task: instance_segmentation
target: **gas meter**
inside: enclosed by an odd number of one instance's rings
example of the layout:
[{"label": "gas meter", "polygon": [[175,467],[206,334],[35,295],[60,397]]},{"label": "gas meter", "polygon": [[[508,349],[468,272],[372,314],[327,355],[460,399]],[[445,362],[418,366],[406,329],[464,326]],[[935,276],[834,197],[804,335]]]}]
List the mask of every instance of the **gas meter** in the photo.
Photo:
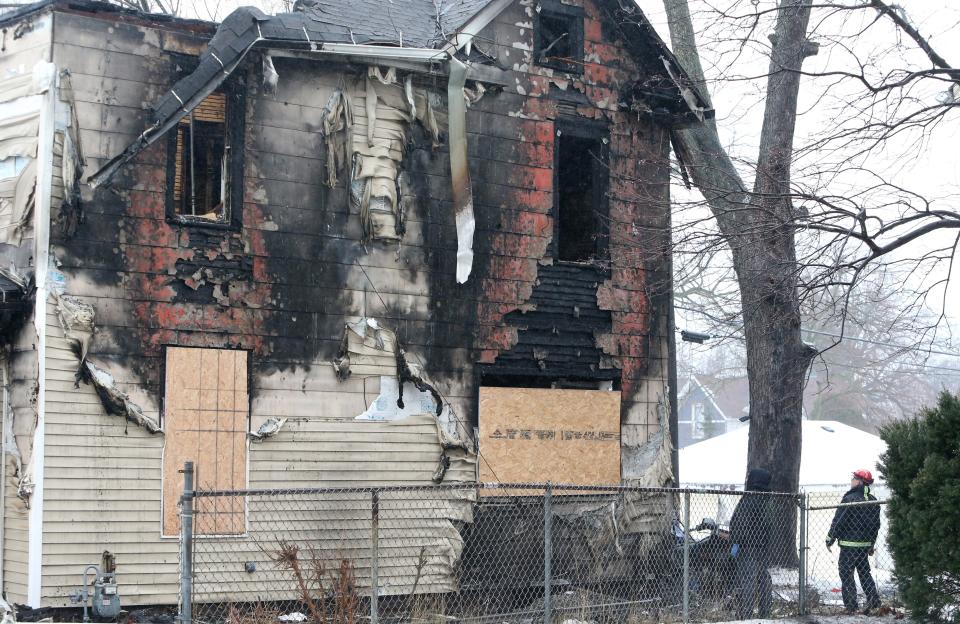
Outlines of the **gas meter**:
[{"label": "gas meter", "polygon": [[[100,566],[92,565],[87,566],[83,573],[83,587],[71,596],[71,602],[82,603],[85,623],[90,622],[90,616],[88,612],[88,605],[92,611],[93,618],[97,620],[112,620],[118,617],[121,609],[120,598],[117,588],[116,575],[116,564],[114,554],[104,550]],[[91,569],[94,574],[92,588],[88,583],[89,576]]]}]

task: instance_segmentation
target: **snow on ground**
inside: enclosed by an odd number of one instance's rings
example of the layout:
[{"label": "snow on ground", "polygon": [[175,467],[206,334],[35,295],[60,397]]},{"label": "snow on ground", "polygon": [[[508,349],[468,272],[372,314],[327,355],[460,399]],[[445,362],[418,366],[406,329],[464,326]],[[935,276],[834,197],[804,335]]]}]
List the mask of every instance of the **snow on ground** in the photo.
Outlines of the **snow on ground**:
[{"label": "snow on ground", "polygon": [[824,616],[811,615],[800,617],[773,619],[754,619],[726,622],[716,622],[711,624],[891,624],[895,622],[904,622],[903,618],[892,614],[882,616],[856,615]]}]

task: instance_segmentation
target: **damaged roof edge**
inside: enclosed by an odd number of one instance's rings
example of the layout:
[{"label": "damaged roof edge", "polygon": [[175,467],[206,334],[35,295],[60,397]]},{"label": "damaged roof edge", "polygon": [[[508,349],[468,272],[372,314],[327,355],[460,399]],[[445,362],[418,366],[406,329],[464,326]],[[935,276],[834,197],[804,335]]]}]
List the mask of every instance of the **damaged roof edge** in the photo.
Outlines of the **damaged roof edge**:
[{"label": "damaged roof edge", "polygon": [[454,35],[455,39],[440,49],[373,45],[357,41],[354,33],[332,23],[326,24],[305,13],[290,13],[268,16],[256,8],[242,7],[232,12],[217,29],[195,71],[178,81],[171,90],[158,101],[153,110],[153,123],[133,142],[91,176],[88,182],[93,189],[110,180],[121,167],[166,133],[229,76],[253,47],[280,49],[307,49],[315,53],[389,60],[400,60],[424,65],[444,61],[452,56],[460,47],[469,43],[478,31],[487,25],[510,4],[513,0],[492,0],[468,19]]},{"label": "damaged roof edge", "polygon": [[[93,189],[110,180],[117,170],[165,134],[227,79],[254,46],[261,48],[286,48],[290,45],[272,45],[280,42],[257,39],[243,50],[230,65],[217,70],[210,78],[191,93],[178,93],[183,87],[198,82],[194,79],[201,74],[201,68],[178,82],[158,103],[155,109],[158,115],[162,108],[172,100],[177,103],[176,108],[159,118],[132,143],[89,178],[88,182]],[[314,53],[336,56],[358,56],[372,59],[399,60],[426,66],[446,59],[446,54],[443,50],[412,48],[398,48],[357,44],[321,44],[321,48]],[[219,66],[221,60],[212,53],[205,53],[200,63],[211,56]]]},{"label": "damaged roof edge", "polygon": [[633,39],[623,26],[634,25],[646,39],[652,43],[664,66],[670,79],[677,87],[682,98],[692,114],[700,120],[711,119],[716,115],[708,98],[703,95],[675,55],[650,22],[640,7],[631,0],[614,0],[625,20],[615,20],[621,33],[628,41]]}]

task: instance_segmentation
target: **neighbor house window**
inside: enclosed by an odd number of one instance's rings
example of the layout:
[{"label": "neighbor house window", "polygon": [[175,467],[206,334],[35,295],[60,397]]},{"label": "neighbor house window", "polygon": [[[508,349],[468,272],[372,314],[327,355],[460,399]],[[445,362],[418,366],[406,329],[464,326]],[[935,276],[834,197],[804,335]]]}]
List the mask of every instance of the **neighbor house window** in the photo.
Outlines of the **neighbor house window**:
[{"label": "neighbor house window", "polygon": [[534,49],[535,61],[537,65],[574,73],[582,73],[584,56],[583,31],[584,14],[582,8],[568,6],[552,0],[543,0],[537,4],[537,15],[534,30]]},{"label": "neighbor house window", "polygon": [[691,438],[698,440],[705,438],[705,411],[703,403],[696,403],[692,405],[691,414]]},{"label": "neighbor house window", "polygon": [[[243,156],[243,93],[237,82],[231,79],[219,90],[209,95],[181,119],[170,134],[168,149],[168,218],[184,223],[238,225],[242,194]],[[191,64],[181,62],[176,66],[182,76]]]},{"label": "neighbor house window", "polygon": [[591,262],[605,259],[608,234],[606,199],[606,190],[609,173],[607,163],[607,152],[604,135],[578,125],[563,124],[557,126],[555,174],[556,245],[555,254],[558,260],[572,262]]},{"label": "neighbor house window", "polygon": [[[249,397],[247,380],[248,352],[236,350],[168,347],[165,353],[163,420],[165,439],[163,459],[163,536],[176,536],[179,531],[178,503],[183,487],[182,469],[186,461],[194,462],[196,489],[236,490],[246,488]],[[224,496],[196,498],[194,532],[199,535],[237,535],[245,532],[245,506],[243,497]]]}]

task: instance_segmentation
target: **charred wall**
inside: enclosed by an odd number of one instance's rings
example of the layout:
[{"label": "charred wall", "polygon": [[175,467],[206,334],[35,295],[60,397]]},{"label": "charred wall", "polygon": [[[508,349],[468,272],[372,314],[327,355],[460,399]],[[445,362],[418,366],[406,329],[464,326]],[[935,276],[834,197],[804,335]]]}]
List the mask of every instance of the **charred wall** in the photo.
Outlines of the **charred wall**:
[{"label": "charred wall", "polygon": [[[455,284],[456,247],[447,153],[414,126],[404,161],[416,198],[401,245],[362,241],[359,217],[348,201],[344,178],[333,189],[324,186],[326,150],[321,132],[323,109],[332,88],[365,68],[289,59],[274,59],[280,78],[276,94],[264,90],[258,56],[240,68],[246,81],[244,182],[241,227],[222,229],[170,222],[166,214],[167,144],[161,140],[125,168],[109,188],[84,192],[83,217],[75,231],[55,237],[55,250],[71,292],[97,308],[98,330],[90,352],[128,372],[123,382],[141,394],[148,410],[159,410],[163,345],[230,347],[252,350],[254,416],[350,417],[365,409],[367,390],[354,382],[338,383],[330,370],[347,321],[370,315],[391,328],[465,420],[476,421],[477,365],[538,374],[615,380],[623,395],[624,439],[636,447],[660,427],[655,405],[663,400],[666,372],[665,303],[656,286],[670,275],[663,240],[669,222],[666,131],[621,109],[620,98],[640,69],[605,28],[597,5],[585,3],[585,59],[582,74],[570,75],[535,66],[532,57],[533,2],[523,0],[508,8],[476,43],[508,70],[513,83],[480,99],[468,110],[468,144],[477,220],[474,270],[466,285]],[[58,14],[57,60],[72,72],[88,172],[116,153],[147,125],[146,108],[170,86],[172,54],[197,54],[204,45],[203,33],[112,20],[96,15]],[[558,122],[602,124],[609,140],[609,263],[596,267],[558,264],[549,251],[554,232],[554,151]],[[438,78],[428,89],[445,102],[445,82]]]}]

